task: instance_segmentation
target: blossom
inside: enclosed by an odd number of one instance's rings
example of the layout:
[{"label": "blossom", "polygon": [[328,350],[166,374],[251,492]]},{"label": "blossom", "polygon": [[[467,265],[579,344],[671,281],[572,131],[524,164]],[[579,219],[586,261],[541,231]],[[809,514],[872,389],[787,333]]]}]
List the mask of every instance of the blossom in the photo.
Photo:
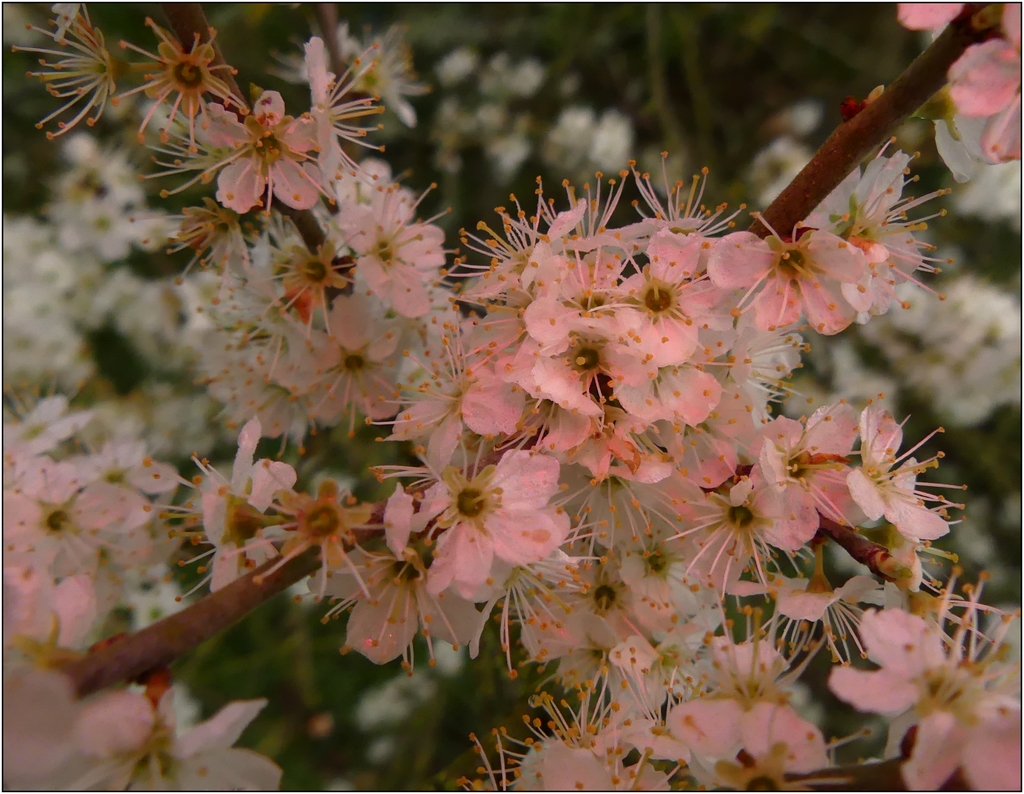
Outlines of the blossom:
[{"label": "blossom", "polygon": [[438,538],[427,586],[429,592],[439,593],[454,582],[460,591],[467,594],[487,580],[495,557],[515,565],[542,560],[564,541],[571,526],[565,511],[548,504],[558,490],[559,463],[550,456],[514,450],[504,454],[499,462],[472,473],[450,466],[442,472],[442,478],[425,492],[420,509],[424,518],[436,517]]},{"label": "blossom", "polygon": [[153,789],[167,788],[198,789],[224,788],[246,790],[277,789],[282,770],[269,759],[250,750],[232,747],[243,731],[268,702],[264,699],[229,703],[209,719],[177,736],[173,707],[174,689],[169,689],[156,705],[145,695],[128,691],[110,692],[84,705],[75,725],[75,735],[84,766],[71,781],[70,788],[104,787],[114,789],[132,788]]},{"label": "blossom", "polygon": [[[900,767],[905,781],[913,789],[938,789],[960,766],[973,789],[1013,789],[1020,784],[1020,701],[1013,666],[999,664],[995,650],[1010,621],[1005,621],[999,634],[989,641],[977,627],[978,604],[975,596],[967,605],[966,615],[954,618],[950,613],[950,591],[945,592],[936,624],[898,609],[866,612],[861,621],[860,635],[869,658],[881,667],[873,672],[846,667],[833,667],[828,684],[837,696],[862,711],[894,715],[912,708],[917,730],[910,758]],[[951,638],[944,634],[941,627],[946,620],[957,626]],[[906,730],[911,723],[903,719],[902,726]]]},{"label": "blossom", "polygon": [[293,383],[312,378],[316,385],[307,390],[311,416],[333,426],[347,412],[349,416],[349,434],[353,437],[356,411],[373,420],[382,420],[397,413],[397,375],[394,354],[400,339],[400,330],[394,321],[385,319],[382,304],[371,295],[336,296],[326,317],[330,334],[317,333],[312,343],[310,365],[307,372],[300,370],[286,380]]},{"label": "blossom", "polygon": [[412,219],[418,202],[410,201],[405,191],[395,185],[377,186],[373,192],[371,205],[354,204],[342,209],[337,221],[345,235],[347,243],[355,253],[358,271],[365,279],[371,291],[403,316],[412,318],[421,317],[430,311],[431,302],[427,287],[445,261],[442,230],[436,226]]},{"label": "blossom", "polygon": [[[406,665],[412,665],[414,639],[418,632],[425,637],[432,665],[434,658],[434,639],[444,640],[458,646],[472,643],[482,629],[486,614],[479,613],[473,604],[450,590],[442,593],[431,593],[427,588],[427,569],[421,553],[425,549],[420,541],[411,545],[390,544],[388,549],[379,551],[353,550],[349,557],[351,565],[347,573],[335,574],[326,588],[326,593],[339,601],[327,614],[332,615],[351,607],[343,651],[354,650],[378,664],[383,664],[401,656]],[[385,522],[401,523],[392,509]]]},{"label": "blossom", "polygon": [[511,435],[516,432],[524,411],[526,397],[520,387],[500,379],[485,357],[467,354],[463,346],[463,334],[457,333],[453,337],[441,337],[445,355],[432,366],[428,376],[418,383],[405,386],[405,406],[395,419],[391,439],[409,439],[426,438],[426,461],[439,471],[448,465],[466,429],[481,436]]},{"label": "blossom", "polygon": [[[867,263],[867,271],[859,282],[842,285],[843,295],[850,304],[861,313],[881,314],[887,311],[896,294],[894,289],[897,284],[907,281],[918,283],[912,274],[915,270],[936,272],[932,259],[923,254],[932,247],[917,239],[913,233],[924,229],[923,219],[908,219],[906,212],[945,192],[938,191],[919,198],[901,197],[906,184],[910,157],[904,153],[898,152],[888,157],[879,155],[862,170],[856,168],[822,203],[805,221],[809,225],[827,230],[848,241],[864,253]],[[904,309],[908,305],[900,300]]]},{"label": "blossom", "polygon": [[3,446],[5,455],[30,457],[51,451],[59,443],[76,433],[90,421],[94,415],[92,411],[75,411],[68,414],[68,399],[62,395],[55,395],[40,401],[17,422],[3,422]]},{"label": "blossom", "polygon": [[[877,406],[867,406],[860,416],[861,465],[851,470],[846,478],[851,497],[871,521],[885,517],[909,540],[935,539],[948,533],[950,527],[942,514],[945,506],[957,506],[952,503],[916,488],[917,475],[937,465],[937,458],[919,463],[912,457],[904,460],[917,446],[897,458],[896,454],[902,442],[902,430],[890,413]],[[930,509],[925,504],[926,499],[939,502],[939,510]]]},{"label": "blossom", "polygon": [[708,273],[715,286],[728,289],[748,288],[740,304],[754,307],[758,328],[770,330],[797,322],[802,312],[816,331],[826,335],[834,335],[849,325],[856,313],[842,294],[842,284],[854,284],[861,278],[864,267],[863,255],[856,248],[836,236],[820,230],[811,230],[792,242],[786,242],[774,235],[766,241],[749,232],[735,232],[722,238],[711,251],[708,261]]},{"label": "blossom", "polygon": [[[951,110],[944,110],[946,126],[936,120],[936,142],[940,152],[958,180],[965,181],[963,147],[959,145],[962,131],[975,140],[963,141],[968,155],[992,163],[1019,160],[1021,151],[1021,12],[1019,3],[1008,3],[1002,6],[977,12],[971,22],[978,25],[995,27],[993,13],[1001,13],[1000,25],[1002,35],[969,46],[948,71],[949,87],[948,97],[958,114],[955,119]],[[936,31],[959,16],[964,6],[960,4],[899,4],[898,18],[902,25],[911,29]],[[984,124],[978,128],[963,124],[963,119],[982,119]]]},{"label": "blossom", "polygon": [[424,95],[430,91],[429,86],[419,82],[413,69],[412,54],[408,45],[402,39],[402,27],[397,25],[392,25],[383,36],[375,36],[369,44],[360,42],[349,35],[348,22],[342,22],[337,29],[337,39],[340,45],[342,58],[350,61],[353,67],[367,65],[352,77],[354,90],[379,98],[383,105],[394,113],[405,126],[412,128],[417,124],[416,111],[404,97]]},{"label": "blossom", "polygon": [[751,451],[758,452],[758,464],[754,471],[774,487],[788,505],[799,503],[808,508],[803,511],[817,525],[814,510],[846,525],[855,524],[851,518],[856,517],[846,485],[848,455],[852,453],[853,443],[857,433],[856,414],[851,406],[842,404],[821,407],[804,423],[780,416],[762,427]]},{"label": "blossom", "polygon": [[205,124],[207,120],[205,94],[209,93],[223,102],[233,104],[244,111],[244,102],[233,94],[227,82],[215,73],[219,71],[233,72],[232,67],[226,64],[213,65],[217,57],[213,40],[216,32],[211,30],[210,39],[200,44],[201,34],[196,32],[190,49],[187,53],[184,47],[174,36],[154,22],[151,18],[146,18],[146,25],[151,28],[160,41],[157,56],[123,40],[119,43],[122,49],[131,49],[151,59],[144,67],[152,71],[146,74],[142,85],[120,95],[118,99],[143,91],[155,102],[143,119],[139,129],[139,141],[143,141],[144,130],[157,110],[172,94],[176,94],[160,139],[167,142],[167,130],[174,122],[180,109],[188,120],[190,146],[195,147],[196,116],[200,115]]},{"label": "blossom", "polygon": [[254,461],[254,453],[262,434],[259,418],[252,418],[241,430],[230,479],[226,478],[205,461],[195,461],[206,476],[198,487],[205,540],[214,545],[213,555],[211,589],[218,590],[238,577],[250,557],[257,563],[276,555],[275,548],[261,538],[262,531],[270,522],[263,515],[271,504],[276,491],[290,488],[296,482],[296,472],[287,463],[265,459]]},{"label": "blossom", "polygon": [[305,73],[311,89],[313,106],[311,115],[316,125],[318,145],[321,151],[321,166],[327,175],[341,177],[341,164],[356,172],[361,170],[342,147],[340,142],[347,141],[369,147],[363,140],[370,128],[353,125],[351,121],[365,116],[383,112],[384,108],[376,104],[373,98],[358,95],[353,98],[346,97],[355,90],[357,83],[374,64],[356,57],[341,78],[328,70],[324,41],[318,37],[313,37],[305,46]]},{"label": "blossom", "polygon": [[240,123],[236,114],[215,103],[210,103],[209,110],[210,120],[203,128],[201,138],[209,145],[226,148],[231,152],[213,163],[219,169],[217,199],[223,206],[243,214],[258,205],[269,211],[272,195],[294,209],[309,209],[317,203],[319,193],[324,192],[321,172],[308,153],[317,146],[314,121],[308,117],[294,118],[285,114],[283,98],[277,91],[264,91],[254,103],[253,112]]},{"label": "blossom", "polygon": [[[99,119],[110,99],[114,105],[113,95],[116,91],[116,80],[121,74],[123,65],[115,61],[108,50],[102,32],[93,25],[83,4],[74,14],[58,12],[59,24],[55,32],[33,29],[53,39],[62,49],[58,50],[33,47],[12,47],[13,51],[22,51],[57,58],[52,63],[41,57],[39,63],[47,70],[27,73],[41,80],[50,94],[56,98],[69,100],[36,125],[39,130],[47,123],[75,107],[81,101],[86,99],[69,122],[59,121],[57,133],[47,131],[47,137],[51,139],[65,133],[84,119],[91,128]],[[71,43],[65,37],[69,31],[71,35]]]}]

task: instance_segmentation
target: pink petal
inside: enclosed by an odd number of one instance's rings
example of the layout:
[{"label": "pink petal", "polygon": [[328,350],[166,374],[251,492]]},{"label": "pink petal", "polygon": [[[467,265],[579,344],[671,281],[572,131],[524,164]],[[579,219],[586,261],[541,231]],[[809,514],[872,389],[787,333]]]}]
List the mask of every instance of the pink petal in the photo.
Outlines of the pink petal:
[{"label": "pink petal", "polygon": [[268,700],[262,698],[254,700],[234,701],[221,708],[214,716],[194,727],[175,741],[175,755],[179,758],[186,758],[200,751],[229,748],[237,742],[245,728],[251,723],[267,704]]},{"label": "pink petal", "polygon": [[930,30],[943,27],[955,18],[961,11],[963,4],[959,3],[899,3],[897,17],[900,24],[905,27],[912,30]]},{"label": "pink petal", "polygon": [[476,433],[483,435],[511,434],[515,432],[525,406],[525,394],[522,389],[510,384],[503,383],[492,378],[488,381],[476,381],[465,394],[462,401],[462,415],[467,426]]},{"label": "pink petal", "polygon": [[297,163],[286,158],[281,158],[271,168],[271,179],[273,183],[274,196],[287,205],[296,209],[309,209],[316,205],[319,199],[319,192],[316,184],[320,177],[319,170],[307,163],[300,167]]},{"label": "pink petal", "polygon": [[551,497],[558,492],[560,465],[553,457],[521,450],[506,452],[499,463],[491,480],[492,486],[502,488],[502,507],[509,509],[539,509],[545,507]]},{"label": "pink petal", "polygon": [[992,39],[983,43],[970,46],[964,53],[949,69],[950,93],[958,112],[969,117],[984,117],[996,114],[1008,107],[1020,92],[1021,80],[1020,71],[1021,65],[1020,54],[1013,45],[1002,39]]},{"label": "pink petal", "polygon": [[722,288],[750,287],[769,271],[775,256],[764,240],[749,232],[735,232],[720,239],[712,248],[708,258],[708,274],[715,286]]},{"label": "pink petal", "polygon": [[799,282],[773,278],[769,280],[753,302],[757,327],[763,330],[771,330],[797,322],[800,315],[800,289]]},{"label": "pink petal", "polygon": [[860,628],[861,638],[870,659],[883,667],[887,673],[908,679],[918,676],[924,671],[945,665],[946,661],[941,640],[936,630],[931,627],[921,618],[898,609],[889,609],[882,611],[868,610],[862,618]]},{"label": "pink petal", "polygon": [[730,755],[735,749],[740,740],[740,722],[743,712],[738,703],[730,699],[701,698],[676,706],[668,715],[668,724],[674,736],[697,753],[712,758],[720,758]]},{"label": "pink petal", "polygon": [[865,671],[846,666],[837,666],[832,668],[828,683],[831,690],[839,698],[863,712],[878,713],[899,713],[910,707],[917,700],[917,687],[910,681],[886,674],[882,671]]},{"label": "pink petal", "polygon": [[918,724],[916,737],[911,757],[901,767],[902,776],[912,790],[937,790],[953,773],[959,765],[965,731],[952,714],[944,711],[934,711]]},{"label": "pink petal", "polygon": [[824,335],[834,335],[847,328],[856,316],[856,311],[842,296],[841,291],[830,291],[820,282],[802,282],[801,287],[804,310],[809,323],[814,330]]},{"label": "pink petal", "polygon": [[225,207],[240,213],[245,213],[260,202],[266,189],[267,179],[259,173],[258,162],[253,158],[243,158],[228,165],[219,173],[216,199]]},{"label": "pink petal", "polygon": [[1005,162],[1021,159],[1021,96],[1019,92],[1014,101],[1005,110],[989,119],[985,126],[982,136],[981,143],[984,154],[987,160],[994,163]]},{"label": "pink petal", "polygon": [[791,707],[762,702],[757,704],[744,715],[741,721],[741,731],[744,748],[755,757],[766,755],[775,743],[785,743],[788,751],[785,768],[787,772],[804,773],[829,767],[823,736],[815,725],[799,717]]}]

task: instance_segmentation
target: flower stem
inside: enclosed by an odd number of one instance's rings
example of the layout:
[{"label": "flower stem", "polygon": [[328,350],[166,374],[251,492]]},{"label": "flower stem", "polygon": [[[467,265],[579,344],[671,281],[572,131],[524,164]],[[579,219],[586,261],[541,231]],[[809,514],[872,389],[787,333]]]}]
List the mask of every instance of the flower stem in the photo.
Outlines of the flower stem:
[{"label": "flower stem", "polygon": [[794,226],[808,216],[872,150],[884,143],[898,125],[945,85],[948,69],[969,46],[984,40],[989,31],[976,29],[972,24],[972,16],[982,5],[970,4],[926,50],[878,97],[850,120],[840,124],[803,169],[762,214],[764,223],[757,217],[749,230],[763,238],[769,235],[768,224],[781,235],[791,235]]}]

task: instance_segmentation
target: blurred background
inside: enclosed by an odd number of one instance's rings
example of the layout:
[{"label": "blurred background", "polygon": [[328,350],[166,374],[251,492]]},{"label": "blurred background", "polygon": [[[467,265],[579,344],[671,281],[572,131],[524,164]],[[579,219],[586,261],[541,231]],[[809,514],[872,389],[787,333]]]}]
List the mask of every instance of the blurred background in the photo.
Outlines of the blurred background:
[{"label": "blurred background", "polygon": [[[599,171],[614,175],[633,158],[660,183],[663,150],[670,182],[710,168],[704,203],[764,209],[839,122],[839,103],[891,82],[928,42],[897,25],[894,5],[666,5],[337,4],[349,53],[380,40],[385,65],[376,87],[389,110],[374,141],[385,144],[394,174],[417,192],[437,183],[420,208],[424,217],[451,208],[439,220],[454,250],[460,228],[472,229],[516,194],[529,210],[539,174],[549,195],[560,199],[563,178],[581,185]],[[134,132],[145,106],[122,102],[87,133],[48,139],[34,124],[57,107],[37,81],[25,76],[36,60],[10,46],[46,46],[47,39],[24,26],[45,26],[47,6],[4,3],[3,114],[3,372],[5,395],[61,391],[98,410],[97,439],[129,427],[147,439],[152,452],[191,476],[193,451],[230,467],[236,434],[223,428],[217,404],[196,384],[188,348],[190,287],[175,281],[189,260],[154,243],[170,214],[204,195],[198,189],[162,201],[160,180],[136,181],[152,167]],[[1021,516],[1020,323],[1020,163],[979,167],[969,182],[957,185],[935,152],[930,121],[911,119],[898,130],[896,147],[916,153],[914,195],[954,189],[916,210],[919,216],[948,212],[923,234],[951,264],[926,281],[947,300],[916,289],[906,294],[912,305],[830,339],[814,337],[784,411],[796,417],[841,396],[859,406],[882,395],[914,443],[940,425],[945,428],[922,452],[946,451],[937,480],[968,485],[964,518],[938,545],[958,554],[970,580],[989,571],[988,603],[1020,604]],[[478,765],[467,736],[521,720],[516,705],[545,676],[540,670],[509,679],[492,633],[472,665],[463,651],[442,650],[432,670],[422,653],[411,678],[396,664],[380,667],[355,654],[340,656],[344,619],[321,626],[322,608],[280,597],[176,664],[173,672],[187,687],[181,720],[210,715],[228,699],[267,696],[271,702],[242,739],[283,766],[285,789],[445,789]],[[293,81],[303,41],[319,30],[312,5],[215,4],[206,9],[226,59],[239,70],[238,83],[279,90],[295,114],[308,108],[308,91]],[[372,427],[349,440],[343,429],[311,439],[299,476],[327,472],[348,481],[361,499],[386,496],[366,468],[409,453],[398,444],[376,444]],[[130,608],[118,612],[110,631],[136,628],[180,606],[173,600],[197,579],[188,568],[139,577]],[[89,6],[112,48],[120,38],[153,49],[145,17],[163,22],[156,4]],[[854,730],[821,699],[816,715],[828,736]],[[628,187],[619,212],[628,219],[635,190]]]}]

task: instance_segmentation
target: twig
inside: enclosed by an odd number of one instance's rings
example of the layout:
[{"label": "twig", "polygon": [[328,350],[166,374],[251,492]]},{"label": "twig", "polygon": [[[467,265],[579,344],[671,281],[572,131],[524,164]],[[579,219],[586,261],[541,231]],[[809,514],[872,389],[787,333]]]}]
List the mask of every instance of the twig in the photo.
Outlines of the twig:
[{"label": "twig", "polygon": [[321,31],[330,62],[330,67],[339,81],[347,68],[342,57],[337,34],[339,19],[336,4],[332,2],[322,2],[316,4],[315,12]]},{"label": "twig", "polygon": [[312,211],[294,209],[279,201],[277,208],[281,213],[291,219],[310,252],[316,254],[326,241],[326,235]]},{"label": "twig", "polygon": [[876,574],[889,581],[898,581],[905,577],[900,574],[906,568],[883,546],[867,539],[849,527],[845,527],[825,517],[820,517],[820,532],[824,533],[844,549],[858,562],[868,567]]},{"label": "twig", "polygon": [[[976,30],[972,24],[972,16],[983,6],[971,3],[946,29],[879,97],[850,120],[840,124],[807,165],[760,216],[781,235],[789,235],[796,224],[806,218],[872,150],[886,141],[898,124],[920,107],[945,84],[948,69],[970,45],[984,40],[987,30]],[[749,230],[763,238],[771,233],[758,217]]]},{"label": "twig", "polygon": [[274,559],[178,613],[169,616],[134,634],[129,635],[62,667],[62,672],[70,677],[80,698],[123,681],[134,680],[147,671],[164,666],[231,626],[267,600],[315,571],[320,565],[319,549],[312,548],[286,563],[276,571],[263,577],[257,585],[256,578],[280,560]]},{"label": "twig", "polygon": [[[173,31],[184,46],[188,46],[194,39],[196,33],[200,34],[200,43],[211,42],[215,55],[212,66],[227,65],[216,40],[211,41],[211,28],[200,3],[179,3],[165,2],[162,7]],[[248,108],[244,93],[240,89],[235,79],[233,70],[223,70],[223,78],[242,109]]]},{"label": "twig", "polygon": [[[826,769],[804,774],[791,774],[786,776],[788,781],[794,783],[802,783],[807,789],[819,791],[905,791],[909,789],[901,774],[901,766],[907,759],[901,757],[877,763],[856,764]],[[971,789],[958,770],[940,787],[941,791],[963,791]]]}]

